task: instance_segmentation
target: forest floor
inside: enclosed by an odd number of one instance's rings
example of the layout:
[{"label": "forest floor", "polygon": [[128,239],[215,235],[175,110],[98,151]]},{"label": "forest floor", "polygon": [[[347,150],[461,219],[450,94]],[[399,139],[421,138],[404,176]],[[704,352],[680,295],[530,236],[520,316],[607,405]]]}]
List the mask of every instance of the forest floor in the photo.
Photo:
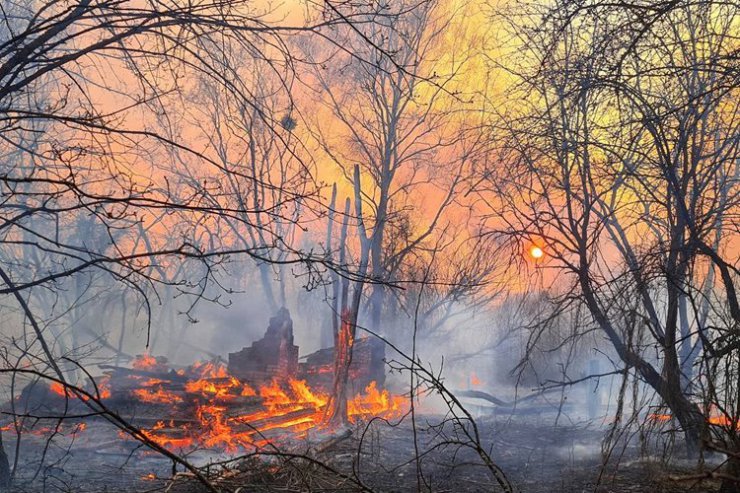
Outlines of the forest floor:
[{"label": "forest floor", "polygon": [[[229,457],[208,451],[195,451],[187,457],[195,464],[214,463],[207,471],[218,485],[240,493],[307,491],[346,492],[363,491],[358,482],[368,491],[391,492],[417,491],[418,477],[424,486],[421,491],[448,492],[467,492],[500,491],[475,454],[452,443],[456,438],[454,426],[437,427],[440,416],[418,418],[416,438],[420,459],[415,459],[414,433],[408,418],[396,427],[377,420],[367,428],[360,427],[321,444],[295,443],[289,448],[293,458],[280,457],[240,458],[223,468],[215,463]],[[601,445],[606,429],[586,426],[582,423],[554,427],[551,420],[536,415],[520,418],[488,416],[477,421],[481,438],[493,459],[522,493],[575,493],[579,492],[612,493],[648,492],[653,493],[716,492],[719,484],[685,479],[697,471],[688,461],[660,459],[667,454],[648,454],[647,450],[666,449],[667,445],[634,437],[630,446],[615,450],[607,467],[603,467]],[[199,493],[206,490],[179,466],[176,480],[172,481],[172,463],[130,442],[116,443],[115,436],[104,437],[98,432],[95,440],[47,450],[46,466],[40,469],[32,465],[37,459],[28,450],[20,464],[20,477],[11,493],[62,492],[89,493],[118,492],[124,493],[166,491],[174,493]],[[300,458],[303,453],[321,462],[321,466]]]}]

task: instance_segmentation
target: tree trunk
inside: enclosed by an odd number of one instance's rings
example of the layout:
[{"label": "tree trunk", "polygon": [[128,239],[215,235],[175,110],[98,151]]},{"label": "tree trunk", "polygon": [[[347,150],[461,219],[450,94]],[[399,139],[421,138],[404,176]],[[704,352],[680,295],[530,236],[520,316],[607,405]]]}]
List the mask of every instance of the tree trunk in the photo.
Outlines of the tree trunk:
[{"label": "tree trunk", "polygon": [[354,327],[356,322],[355,315],[348,310],[344,310],[342,314],[342,321],[338,336],[337,344],[335,346],[335,374],[333,392],[327,410],[326,420],[330,425],[335,426],[347,424],[348,420],[347,403],[347,385],[352,355],[352,351],[354,340]]},{"label": "tree trunk", "polygon": [[[357,277],[351,300],[348,301],[349,283],[345,281],[345,285],[342,295],[342,323],[335,344],[335,371],[334,386],[331,399],[327,408],[326,421],[333,425],[346,424],[348,420],[347,411],[347,384],[352,355],[352,351],[355,337],[365,279],[367,275],[370,249],[370,241],[367,235],[362,209],[362,200],[359,165],[355,165],[354,171],[355,209],[357,220],[358,235],[360,240],[360,256],[358,268],[356,273]],[[344,251],[344,243],[342,243],[342,251]]]},{"label": "tree trunk", "polygon": [[[321,342],[320,347],[323,348],[329,347],[334,341],[339,329],[338,317],[339,289],[339,277],[335,271],[330,272],[332,291],[330,323],[321,329]],[[333,232],[333,228],[335,220],[335,211],[337,195],[337,187],[335,182],[332,188],[332,192],[327,220],[327,229],[325,247],[328,261],[333,263],[334,257],[332,248]],[[341,241],[339,246],[342,247]]]},{"label": "tree trunk", "polygon": [[730,477],[723,478],[719,491],[719,493],[737,493],[740,489],[740,455],[735,451],[736,455],[729,457],[723,473]]},{"label": "tree trunk", "polygon": [[[343,312],[348,309],[349,289],[350,284],[347,274],[341,279],[336,275],[334,286],[334,293],[332,336],[333,334],[332,343],[335,348],[338,345],[339,331],[341,324],[341,317]],[[339,264],[340,268],[346,268],[347,256],[347,248],[346,246],[351,202],[348,196],[345,201],[343,221],[339,241]]]},{"label": "tree trunk", "polygon": [[[607,316],[601,309],[594,293],[590,285],[590,281],[584,268],[579,274],[581,286],[586,304],[591,314],[610,340],[619,356],[625,364],[636,368],[647,384],[654,389],[663,400],[679,422],[684,431],[688,456],[695,457],[700,451],[702,434],[705,427],[705,418],[698,406],[691,402],[681,389],[680,367],[674,346],[667,346],[665,353],[665,362],[661,373],[625,344]],[[582,261],[585,265],[585,254]]]},{"label": "tree trunk", "polygon": [[684,432],[686,444],[686,450],[688,458],[697,458],[702,446],[702,435],[705,428],[705,418],[696,405],[691,402],[681,393],[677,398],[671,398],[671,400],[666,402],[669,408],[676,417]]},{"label": "tree trunk", "polygon": [[11,472],[8,458],[5,452],[2,439],[2,433],[0,430],[0,490],[3,490],[9,487],[11,483]]}]

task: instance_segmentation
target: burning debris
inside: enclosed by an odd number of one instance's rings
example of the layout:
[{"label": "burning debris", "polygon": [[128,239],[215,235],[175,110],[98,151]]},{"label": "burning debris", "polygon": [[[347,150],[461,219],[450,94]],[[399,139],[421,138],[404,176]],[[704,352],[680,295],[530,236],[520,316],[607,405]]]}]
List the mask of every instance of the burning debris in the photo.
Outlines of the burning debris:
[{"label": "burning debris", "polygon": [[[292,320],[287,310],[282,309],[270,322],[264,337],[241,351],[230,354],[228,366],[218,361],[198,362],[186,368],[172,369],[166,358],[147,355],[138,356],[129,367],[100,365],[106,374],[90,392],[139,427],[147,439],[174,452],[185,453],[200,449],[230,452],[257,448],[308,437],[309,432],[325,430],[330,388],[333,377],[332,359],[334,351],[326,349],[310,355],[305,363],[298,365],[298,348],[293,342]],[[351,369],[355,386],[351,388],[347,405],[349,422],[375,416],[394,417],[402,415],[405,397],[392,395],[384,389],[383,350],[368,340],[362,340],[356,346],[357,354]],[[79,405],[76,395],[59,383],[37,385],[28,392],[28,397],[58,408]]]},{"label": "burning debris", "polygon": [[[283,308],[270,321],[264,337],[238,352],[229,354],[228,373],[253,385],[265,385],[276,381],[285,383],[293,379],[305,380],[312,388],[327,392],[331,390],[334,378],[335,352],[333,347],[321,349],[307,356],[305,362],[299,363],[299,348],[294,344],[292,320],[287,309]],[[385,345],[381,340],[367,337],[354,341],[349,372],[351,378],[348,384],[352,393],[360,393],[371,385],[383,387],[385,383]]]},{"label": "burning debris", "polygon": [[[270,443],[307,437],[310,430],[323,430],[324,412],[330,397],[325,393],[313,390],[305,381],[280,374],[269,383],[255,384],[244,381],[231,374],[222,364],[210,362],[195,364],[188,368],[176,371],[170,369],[155,376],[146,370],[113,369],[108,373],[111,384],[111,400],[119,408],[127,408],[134,417],[132,421],[140,423],[147,438],[171,450],[186,451],[205,448],[230,452],[264,446]],[[364,391],[355,395],[348,405],[350,420],[354,421],[371,416],[399,416],[406,398],[391,395],[387,390],[381,390],[372,381]]]}]

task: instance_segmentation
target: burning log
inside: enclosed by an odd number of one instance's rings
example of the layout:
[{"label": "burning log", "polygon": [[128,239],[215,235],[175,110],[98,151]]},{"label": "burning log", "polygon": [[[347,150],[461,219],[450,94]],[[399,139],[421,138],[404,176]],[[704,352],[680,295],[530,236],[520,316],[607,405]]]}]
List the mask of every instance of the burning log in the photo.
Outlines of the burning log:
[{"label": "burning log", "polygon": [[334,373],[334,382],[330,401],[326,417],[327,422],[333,424],[346,424],[348,418],[347,405],[347,385],[349,374],[349,370],[352,359],[352,351],[354,343],[355,333],[354,324],[350,317],[349,311],[345,310],[342,315],[342,322],[338,336],[335,352]]},{"label": "burning log", "polygon": [[259,430],[260,434],[269,430],[278,429],[291,428],[297,425],[305,423],[315,423],[314,417],[318,411],[314,408],[302,408],[280,415],[268,415],[256,420],[249,420],[250,416],[236,417],[235,421],[244,423],[249,425],[249,430]]},{"label": "burning log", "polygon": [[[233,452],[263,447],[271,443],[286,442],[307,437],[310,430],[326,431],[324,419],[330,400],[326,393],[311,390],[304,381],[292,379],[285,383],[274,381],[269,385],[252,388],[227,373],[222,366],[206,362],[177,372],[178,380],[173,382],[125,371],[111,379],[113,385],[122,384],[126,390],[112,387],[114,398],[104,397],[112,405],[130,414],[129,421],[139,428],[145,440],[171,451],[190,452],[199,449]],[[404,397],[390,395],[386,390],[380,391],[372,381],[363,393],[358,393],[346,402],[348,418],[351,422],[371,416],[395,417],[403,413]],[[66,412],[77,397],[66,398],[62,395],[47,403],[57,415]],[[38,436],[46,436],[54,431],[52,426],[32,430]],[[69,432],[75,434],[85,430],[85,423],[80,423]],[[58,395],[43,384],[43,394]],[[161,394],[169,400],[152,399],[152,394]],[[128,435],[121,432],[118,437],[129,439]],[[249,395],[241,395],[249,388]]]}]

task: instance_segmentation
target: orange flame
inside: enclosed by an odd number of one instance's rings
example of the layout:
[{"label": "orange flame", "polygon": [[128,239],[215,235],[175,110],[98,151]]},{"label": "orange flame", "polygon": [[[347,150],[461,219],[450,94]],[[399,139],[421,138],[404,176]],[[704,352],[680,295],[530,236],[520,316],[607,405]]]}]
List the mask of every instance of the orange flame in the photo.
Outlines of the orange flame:
[{"label": "orange flame", "polygon": [[165,404],[179,403],[183,401],[181,396],[165,390],[161,387],[157,387],[156,389],[142,388],[133,390],[132,393],[137,399],[143,402]]},{"label": "orange flame", "polygon": [[136,357],[132,363],[133,368],[141,370],[150,370],[155,368],[158,364],[157,360],[152,356],[148,354],[144,354]]},{"label": "orange flame", "polygon": [[[144,436],[163,447],[173,450],[192,449],[202,447],[234,452],[240,449],[250,449],[265,446],[278,437],[304,438],[309,430],[325,428],[325,410],[330,398],[327,394],[312,390],[305,381],[293,379],[283,382],[275,380],[256,389],[228,373],[224,365],[211,362],[197,364],[177,374],[193,376],[185,383],[183,393],[175,393],[167,389],[165,384],[170,382],[154,379],[143,380],[135,376],[130,377],[139,384],[131,394],[140,401],[161,404],[172,404],[195,403],[193,419],[185,419],[181,423],[159,421],[151,428],[142,430]],[[405,405],[404,397],[391,395],[386,389],[381,391],[373,381],[363,393],[359,393],[348,402],[348,413],[352,423],[371,416],[393,417],[401,415]],[[255,411],[231,414],[231,403],[242,398]]]},{"label": "orange flame", "polygon": [[52,382],[49,387],[50,391],[60,396],[73,398],[76,397],[68,391],[64,385],[58,382]]},{"label": "orange flame", "polygon": [[348,414],[351,422],[356,422],[359,418],[363,418],[369,416],[383,416],[387,418],[397,417],[401,415],[407,399],[402,396],[392,396],[387,390],[379,391],[375,382],[373,381],[366,387],[364,395],[358,393],[353,399],[348,402]]}]

